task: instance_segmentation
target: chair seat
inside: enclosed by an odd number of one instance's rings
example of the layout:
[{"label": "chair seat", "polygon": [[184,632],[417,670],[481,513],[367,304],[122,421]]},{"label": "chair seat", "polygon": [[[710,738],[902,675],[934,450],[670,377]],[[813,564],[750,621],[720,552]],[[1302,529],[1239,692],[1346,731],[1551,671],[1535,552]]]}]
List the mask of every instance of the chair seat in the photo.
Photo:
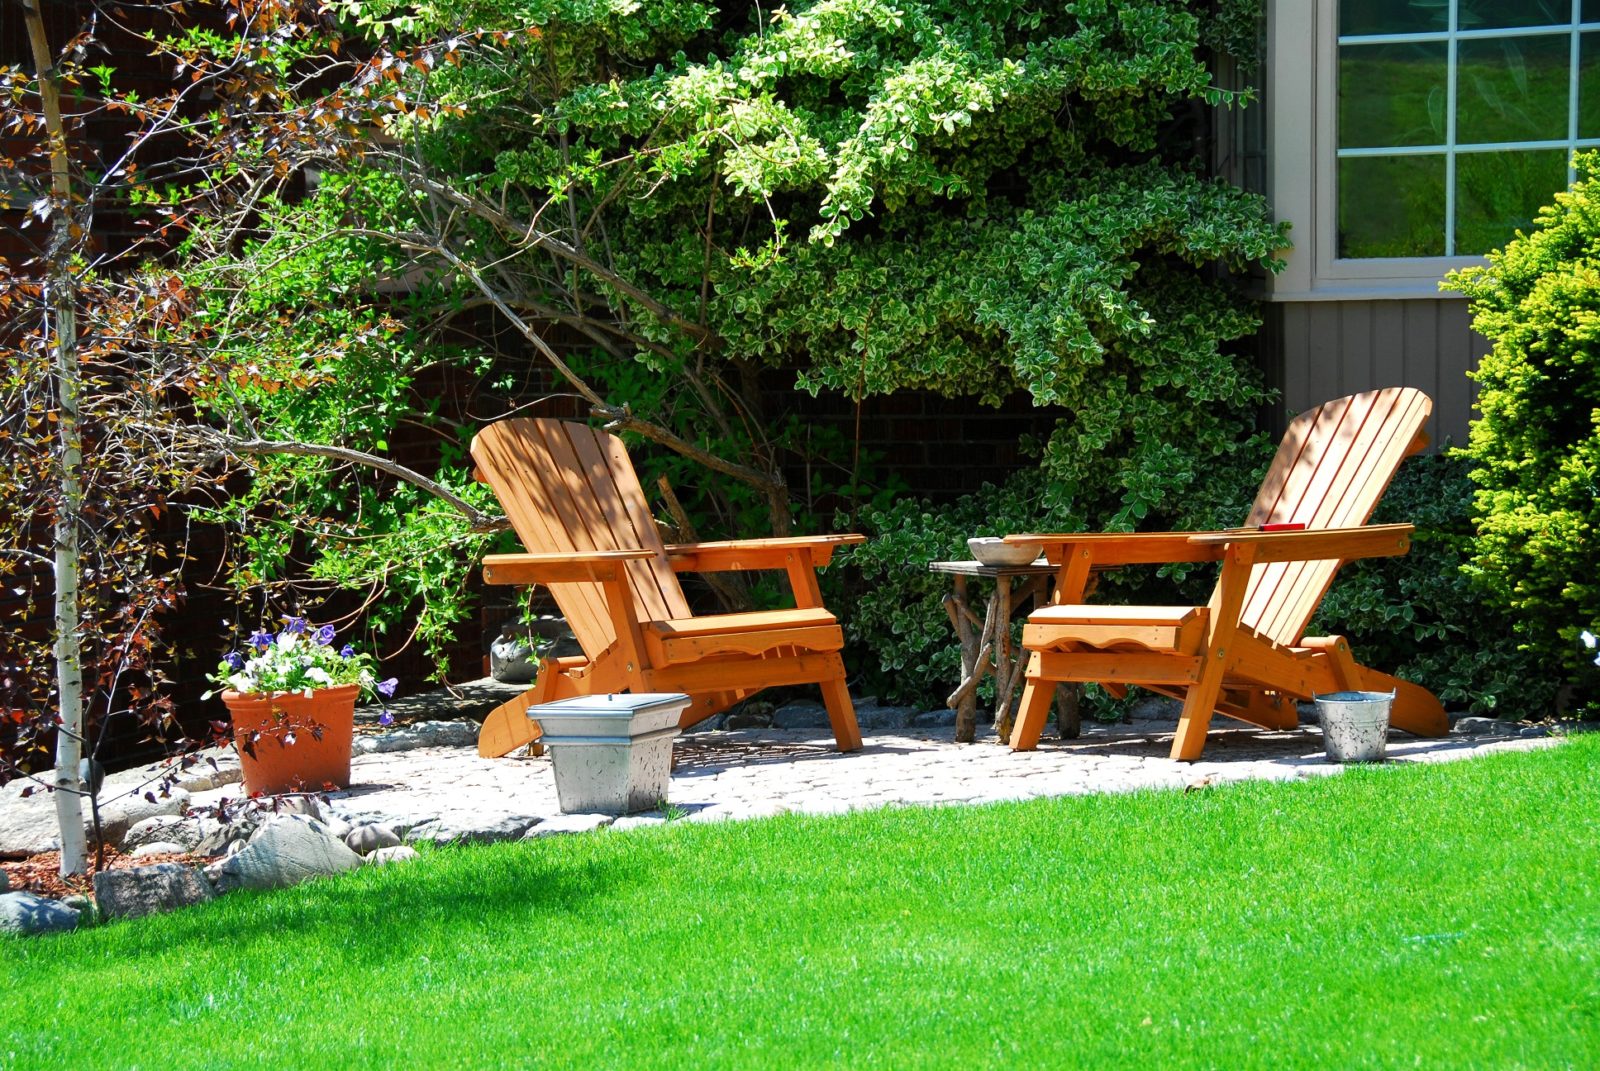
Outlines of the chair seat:
[{"label": "chair seat", "polygon": [[760,657],[784,649],[818,652],[837,651],[843,648],[843,635],[835,617],[823,607],[730,614],[651,622],[644,632],[645,645],[654,664],[664,666],[699,661],[710,657],[737,654]]},{"label": "chair seat", "polygon": [[1051,650],[1077,645],[1101,649],[1132,648],[1190,654],[1197,652],[1204,641],[1209,613],[1206,607],[1182,606],[1108,606],[1081,604],[1062,604],[1042,608],[1031,614],[1024,629],[1024,644],[1028,649]]}]

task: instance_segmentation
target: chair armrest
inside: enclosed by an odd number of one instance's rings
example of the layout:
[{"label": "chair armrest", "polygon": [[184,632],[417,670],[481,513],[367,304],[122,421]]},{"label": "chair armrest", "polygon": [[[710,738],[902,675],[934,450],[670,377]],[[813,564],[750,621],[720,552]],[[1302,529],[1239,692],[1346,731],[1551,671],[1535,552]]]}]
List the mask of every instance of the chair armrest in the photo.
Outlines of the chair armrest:
[{"label": "chair armrest", "polygon": [[627,561],[651,559],[655,552],[641,549],[537,554],[525,553],[486,555],[483,561],[483,575],[486,583],[524,585],[576,582],[600,582],[616,579]]},{"label": "chair armrest", "polygon": [[1170,532],[1148,532],[1144,533],[1080,533],[1014,534],[1003,537],[1006,543],[1042,543],[1048,560],[1057,564],[1075,554],[1086,554],[1093,565],[1158,564],[1165,563],[1215,561],[1222,557],[1224,548],[1193,542],[1194,536],[1218,533]]},{"label": "chair armrest", "polygon": [[797,550],[809,551],[813,566],[820,567],[829,564],[836,547],[865,543],[865,537],[858,534],[835,534],[676,544],[665,547],[674,572],[720,572],[742,570],[785,569],[789,552]]},{"label": "chair armrest", "polygon": [[1197,545],[1221,548],[1230,545],[1248,544],[1253,547],[1252,562],[1259,563],[1400,556],[1407,553],[1414,526],[1409,524],[1389,524],[1346,528],[1267,532],[1245,531],[1196,534],[1189,539]]}]

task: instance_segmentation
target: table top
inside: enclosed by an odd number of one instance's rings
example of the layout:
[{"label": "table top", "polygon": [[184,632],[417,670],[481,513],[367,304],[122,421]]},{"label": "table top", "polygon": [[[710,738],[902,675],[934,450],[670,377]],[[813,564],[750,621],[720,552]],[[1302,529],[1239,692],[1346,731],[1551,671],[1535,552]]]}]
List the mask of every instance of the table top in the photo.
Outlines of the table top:
[{"label": "table top", "polygon": [[992,578],[1022,576],[1042,576],[1055,574],[1058,567],[1050,564],[1042,557],[1031,563],[1013,566],[992,566],[973,560],[935,561],[929,563],[930,571],[949,574]]}]

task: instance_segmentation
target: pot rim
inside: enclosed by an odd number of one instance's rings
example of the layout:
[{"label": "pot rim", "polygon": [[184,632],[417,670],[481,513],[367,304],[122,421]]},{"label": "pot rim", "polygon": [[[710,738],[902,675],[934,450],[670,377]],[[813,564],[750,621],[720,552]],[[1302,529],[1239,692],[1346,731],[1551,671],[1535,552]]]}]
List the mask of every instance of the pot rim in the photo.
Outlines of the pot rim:
[{"label": "pot rim", "polygon": [[352,690],[359,692],[361,686],[355,682],[350,684],[323,686],[312,689],[309,693],[303,690],[263,692],[240,692],[226,689],[219,694],[225,703],[233,700],[258,701],[269,701],[285,698],[310,698],[317,695]]}]

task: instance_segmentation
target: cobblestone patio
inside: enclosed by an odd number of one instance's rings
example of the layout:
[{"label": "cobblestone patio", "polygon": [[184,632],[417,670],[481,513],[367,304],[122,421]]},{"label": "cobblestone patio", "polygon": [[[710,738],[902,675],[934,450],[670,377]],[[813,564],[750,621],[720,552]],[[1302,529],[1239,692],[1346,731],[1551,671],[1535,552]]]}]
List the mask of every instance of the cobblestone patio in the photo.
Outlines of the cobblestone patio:
[{"label": "cobblestone patio", "polygon": [[[1320,731],[1311,725],[1294,732],[1261,732],[1244,727],[1213,730],[1203,761],[1187,765],[1166,758],[1175,722],[1166,717],[1113,725],[1087,725],[1080,740],[1045,740],[1034,753],[1014,753],[994,740],[956,745],[952,726],[866,730],[864,748],[849,754],[836,753],[826,728],[745,729],[688,733],[677,741],[668,803],[688,821],[754,818],[788,812],[827,814],[892,805],[971,804],[1041,797],[1324,776],[1343,770],[1323,758]],[[331,811],[350,822],[379,821],[392,825],[409,840],[504,839],[518,837],[559,813],[549,757],[481,760],[472,748],[422,746],[411,750],[366,754],[355,758],[351,790],[331,797]],[[1392,734],[1388,749],[1392,762],[1455,761],[1490,752],[1550,746],[1555,740],[1458,733],[1435,741]],[[211,793],[198,793],[194,803],[204,803]]]}]

